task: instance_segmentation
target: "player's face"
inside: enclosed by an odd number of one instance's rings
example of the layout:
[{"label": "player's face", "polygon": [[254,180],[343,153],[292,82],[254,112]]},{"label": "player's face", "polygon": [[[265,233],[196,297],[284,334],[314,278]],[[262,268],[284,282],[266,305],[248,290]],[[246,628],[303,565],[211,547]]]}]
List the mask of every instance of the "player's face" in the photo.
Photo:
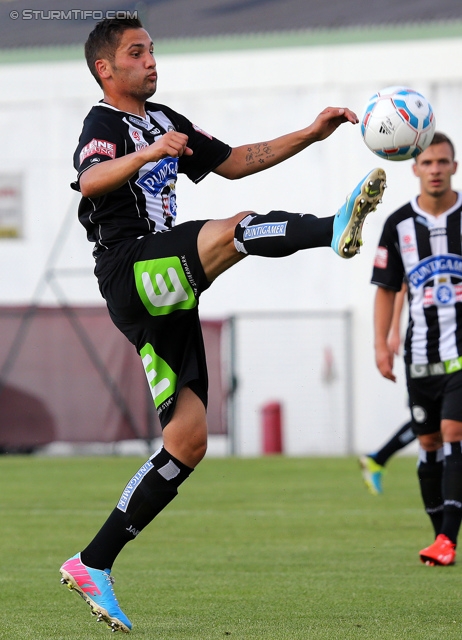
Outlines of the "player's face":
[{"label": "player's face", "polygon": [[413,167],[415,175],[420,179],[421,192],[434,197],[439,197],[451,190],[451,179],[457,168],[457,164],[453,159],[451,147],[446,141],[442,143],[431,145],[417,157]]},{"label": "player's face", "polygon": [[157,78],[156,63],[153,53],[153,43],[148,33],[143,29],[127,29],[122,35],[113,61],[108,63],[111,86],[111,90],[124,97],[130,96],[143,102],[155,93],[157,86]]}]

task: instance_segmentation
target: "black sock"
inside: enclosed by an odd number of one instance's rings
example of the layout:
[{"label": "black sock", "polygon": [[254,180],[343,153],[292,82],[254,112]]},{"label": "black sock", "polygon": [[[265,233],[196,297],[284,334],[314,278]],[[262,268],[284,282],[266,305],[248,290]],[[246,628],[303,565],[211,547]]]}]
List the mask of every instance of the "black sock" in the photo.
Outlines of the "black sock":
[{"label": "black sock", "polygon": [[242,253],[267,257],[282,257],[290,255],[302,249],[321,247],[327,247],[331,246],[334,216],[319,218],[311,214],[290,213],[283,211],[272,211],[265,215],[250,214],[235,227],[235,245],[237,250]]},{"label": "black sock", "polygon": [[142,466],[129,482],[121,496],[118,504],[90,544],[81,552],[81,559],[84,564],[93,568],[102,570],[111,569],[115,559],[127,542],[134,539],[173,499],[177,494],[178,487],[190,474],[192,470],[172,456],[162,447]]},{"label": "black sock", "polygon": [[458,441],[457,442],[447,443],[443,444],[445,457],[444,461],[443,484],[444,510],[443,521],[441,529],[441,533],[445,534],[452,542],[457,543],[457,539],[462,519],[462,442]]},{"label": "black sock", "polygon": [[375,453],[370,455],[379,465],[384,466],[390,457],[398,451],[406,446],[416,438],[412,430],[412,422],[410,421],[401,427],[380,450]]},{"label": "black sock", "polygon": [[442,448],[434,452],[428,452],[420,448],[419,452],[418,475],[421,493],[426,513],[430,518],[435,532],[435,536],[441,533],[441,528],[443,520],[443,511],[444,507],[443,502],[442,484],[443,480],[444,454]]}]

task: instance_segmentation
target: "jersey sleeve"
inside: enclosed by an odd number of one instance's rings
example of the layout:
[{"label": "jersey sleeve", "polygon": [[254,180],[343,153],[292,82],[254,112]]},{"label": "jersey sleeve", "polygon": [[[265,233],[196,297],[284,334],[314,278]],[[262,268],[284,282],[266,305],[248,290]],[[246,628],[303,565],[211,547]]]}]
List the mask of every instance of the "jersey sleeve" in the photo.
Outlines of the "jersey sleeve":
[{"label": "jersey sleeve", "polygon": [[90,113],[85,120],[82,132],[80,136],[78,145],[74,154],[74,166],[77,171],[77,181],[70,186],[76,190],[80,190],[79,185],[80,176],[85,171],[95,164],[113,159],[125,155],[125,145],[123,133],[120,128],[116,119],[112,119],[100,109],[101,113],[95,112],[95,108]]},{"label": "jersey sleeve", "polygon": [[396,291],[400,291],[405,273],[404,268],[399,248],[399,244],[395,226],[390,217],[385,223],[375,256],[371,283],[382,287]]},{"label": "jersey sleeve", "polygon": [[180,114],[174,112],[174,116],[179,130],[188,136],[188,145],[193,151],[193,155],[189,156],[183,155],[179,161],[179,172],[186,174],[189,179],[196,183],[198,183],[223,162],[227,159],[231,152],[231,147],[227,144],[209,134]]}]

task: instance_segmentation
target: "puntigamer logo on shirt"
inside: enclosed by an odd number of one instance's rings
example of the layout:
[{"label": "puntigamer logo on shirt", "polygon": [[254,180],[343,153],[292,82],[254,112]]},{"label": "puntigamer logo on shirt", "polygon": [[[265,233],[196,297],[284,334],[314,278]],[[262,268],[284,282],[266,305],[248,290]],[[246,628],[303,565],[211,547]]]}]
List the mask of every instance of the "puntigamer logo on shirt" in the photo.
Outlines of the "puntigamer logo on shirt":
[{"label": "puntigamer logo on shirt", "polygon": [[449,254],[445,255],[437,255],[431,256],[419,262],[408,274],[408,280],[416,289],[437,276],[446,275],[457,277],[462,279],[462,257],[456,254]]},{"label": "puntigamer logo on shirt", "polygon": [[178,171],[178,159],[169,157],[160,161],[151,169],[136,181],[136,183],[152,195],[156,196],[167,183],[173,179],[176,180]]},{"label": "puntigamer logo on shirt", "polygon": [[101,155],[105,155],[113,159],[115,158],[116,152],[116,145],[108,141],[93,138],[87,145],[85,145],[82,149],[79,156],[80,164],[88,157],[97,154]]}]

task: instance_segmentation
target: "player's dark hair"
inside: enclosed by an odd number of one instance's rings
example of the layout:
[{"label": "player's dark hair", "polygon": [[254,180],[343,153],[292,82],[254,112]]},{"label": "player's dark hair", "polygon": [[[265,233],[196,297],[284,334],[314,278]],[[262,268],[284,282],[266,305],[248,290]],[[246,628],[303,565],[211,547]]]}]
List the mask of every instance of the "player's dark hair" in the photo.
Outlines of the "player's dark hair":
[{"label": "player's dark hair", "polygon": [[445,134],[441,132],[437,131],[436,131],[431,142],[429,146],[431,146],[437,144],[445,143],[449,144],[450,147],[452,151],[452,156],[454,160],[455,157],[455,148],[453,143],[449,137]]},{"label": "player's dark hair", "polygon": [[112,19],[105,19],[97,23],[93,30],[89,35],[85,45],[85,58],[90,71],[100,86],[103,86],[95,66],[96,61],[103,58],[113,61],[122,36],[125,31],[129,29],[140,29],[144,27],[138,18],[127,18],[121,19],[116,18]]}]

